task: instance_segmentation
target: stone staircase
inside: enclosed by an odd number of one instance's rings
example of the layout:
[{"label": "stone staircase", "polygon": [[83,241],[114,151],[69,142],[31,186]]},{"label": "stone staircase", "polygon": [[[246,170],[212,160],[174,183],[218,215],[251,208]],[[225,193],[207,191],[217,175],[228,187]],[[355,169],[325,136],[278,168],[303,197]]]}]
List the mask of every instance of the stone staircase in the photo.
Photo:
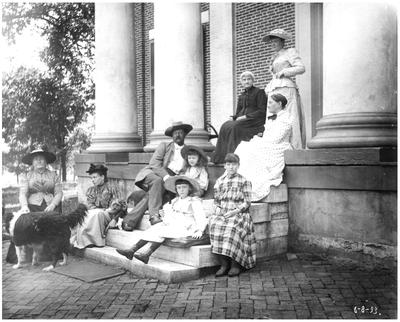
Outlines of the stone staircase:
[{"label": "stone staircase", "polygon": [[[109,230],[106,240],[106,246],[102,248],[95,247],[77,251],[78,255],[104,263],[121,267],[140,277],[157,279],[166,283],[173,283],[195,279],[211,271],[213,267],[218,265],[215,255],[211,253],[211,245],[195,246],[186,249],[170,247],[163,244],[151,257],[147,265],[135,259],[129,260],[117,253],[115,248],[131,248],[141,237],[142,232],[149,227],[147,214],[145,215],[138,229],[132,232],[116,230]],[[260,202],[251,204],[250,213],[254,222],[257,244],[257,259],[266,258],[287,252],[288,222],[288,192],[285,183],[277,187],[272,187],[269,195]],[[204,209],[209,213],[213,200],[203,200]]]}]

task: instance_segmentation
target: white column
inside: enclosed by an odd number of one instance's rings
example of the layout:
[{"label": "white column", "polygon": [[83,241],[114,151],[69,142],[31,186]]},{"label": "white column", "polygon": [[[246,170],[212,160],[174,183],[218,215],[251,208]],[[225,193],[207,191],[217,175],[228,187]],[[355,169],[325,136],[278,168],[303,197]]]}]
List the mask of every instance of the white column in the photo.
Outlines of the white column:
[{"label": "white column", "polygon": [[234,114],[236,110],[236,98],[234,94],[234,81],[235,77],[234,73],[233,60],[234,49],[233,42],[233,12],[232,3],[210,3],[210,65],[211,73],[210,77],[211,89],[211,123],[218,131],[222,124],[229,119],[229,116]]},{"label": "white column", "polygon": [[145,147],[145,151],[153,151],[159,143],[168,139],[164,134],[165,129],[175,121],[180,121],[191,124],[194,128],[184,142],[199,146],[206,150],[212,150],[213,146],[208,141],[208,133],[205,129],[204,116],[203,60],[202,41],[202,30],[200,18],[200,3],[174,3],[158,1],[154,3],[154,21],[155,31],[154,44],[155,48],[154,55],[155,88],[154,121],[154,129],[150,137],[150,143]]},{"label": "white column", "polygon": [[95,75],[96,89],[95,134],[89,152],[129,152],[142,151],[141,139],[138,133],[137,124],[135,55],[134,18],[134,5],[130,3],[96,3],[95,10],[96,52],[96,65]]},{"label": "white column", "polygon": [[396,146],[397,142],[397,20],[395,8],[387,4],[373,3],[324,3],[323,49],[324,57],[323,71],[324,75],[323,90],[323,117],[317,124],[317,135],[308,143],[309,148],[388,146]]}]

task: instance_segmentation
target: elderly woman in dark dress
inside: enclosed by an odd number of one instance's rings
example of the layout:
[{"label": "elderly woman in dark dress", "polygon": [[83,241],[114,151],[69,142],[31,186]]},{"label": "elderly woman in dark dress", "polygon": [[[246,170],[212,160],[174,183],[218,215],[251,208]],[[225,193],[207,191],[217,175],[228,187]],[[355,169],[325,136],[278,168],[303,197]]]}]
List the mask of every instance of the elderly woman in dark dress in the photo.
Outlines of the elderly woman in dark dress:
[{"label": "elderly woman in dark dress", "polygon": [[255,135],[264,131],[264,126],[266,114],[267,98],[264,90],[258,88],[253,86],[255,79],[254,75],[251,71],[246,71],[241,74],[240,79],[241,83],[244,88],[243,93],[239,96],[238,101],[236,114],[232,116],[232,120],[225,122],[221,127],[215,151],[211,159],[212,162],[217,163],[223,163],[226,154],[234,152],[236,148],[242,140],[248,141]]}]

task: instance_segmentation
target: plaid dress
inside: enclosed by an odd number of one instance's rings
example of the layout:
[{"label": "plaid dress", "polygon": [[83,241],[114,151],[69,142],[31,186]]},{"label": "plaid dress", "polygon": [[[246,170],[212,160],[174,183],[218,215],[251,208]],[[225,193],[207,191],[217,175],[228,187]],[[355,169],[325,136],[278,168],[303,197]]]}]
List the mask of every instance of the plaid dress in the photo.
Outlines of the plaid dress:
[{"label": "plaid dress", "polygon": [[[249,213],[249,209],[251,202],[251,183],[241,175],[237,173],[230,178],[225,172],[217,181],[214,187],[214,202],[216,209],[215,213],[209,217],[209,233],[213,253],[227,256],[231,258],[247,269],[254,267],[256,260],[256,242],[253,223]],[[242,211],[236,215],[226,218],[224,214],[236,208]]]}]

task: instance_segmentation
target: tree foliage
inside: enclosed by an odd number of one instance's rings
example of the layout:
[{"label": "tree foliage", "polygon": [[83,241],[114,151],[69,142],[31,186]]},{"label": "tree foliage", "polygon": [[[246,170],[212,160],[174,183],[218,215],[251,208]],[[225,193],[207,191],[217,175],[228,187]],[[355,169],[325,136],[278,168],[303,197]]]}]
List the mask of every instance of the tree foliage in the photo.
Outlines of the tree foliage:
[{"label": "tree foliage", "polygon": [[15,40],[17,35],[27,28],[38,28],[43,36],[48,40],[48,45],[41,54],[41,60],[46,63],[48,68],[46,72],[21,67],[8,74],[3,74],[3,137],[10,147],[8,158],[8,165],[16,164],[16,158],[38,144],[44,144],[55,149],[60,158],[63,177],[65,181],[67,155],[78,146],[87,147],[89,143],[90,134],[82,132],[76,133],[75,128],[86,120],[88,114],[92,114],[94,110],[94,84],[93,80],[94,58],[94,3],[3,3],[3,34],[11,45]]}]

